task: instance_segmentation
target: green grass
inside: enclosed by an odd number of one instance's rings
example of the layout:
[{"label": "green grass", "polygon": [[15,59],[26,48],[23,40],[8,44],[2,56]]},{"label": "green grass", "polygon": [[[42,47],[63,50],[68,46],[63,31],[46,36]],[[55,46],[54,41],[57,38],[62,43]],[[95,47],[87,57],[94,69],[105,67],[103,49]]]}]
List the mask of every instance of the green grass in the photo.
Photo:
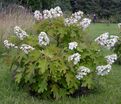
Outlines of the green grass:
[{"label": "green grass", "polygon": [[112,35],[115,35],[119,32],[117,24],[102,24],[98,23],[96,24],[91,24],[90,29],[89,27],[89,32],[92,36],[94,38],[102,34],[103,33],[108,32]]},{"label": "green grass", "polygon": [[[47,100],[43,100],[30,96],[27,92],[22,90],[23,89],[19,89],[12,79],[10,71],[8,66],[5,66],[0,57],[0,104],[121,104],[121,66],[117,65],[114,65],[112,70],[109,76],[104,77],[104,78],[102,77],[99,83],[100,83],[100,85],[96,91],[91,93],[90,94],[86,96],[82,96],[79,98],[68,98],[68,97],[61,99],[57,101]],[[101,34],[101,33],[109,31],[112,34],[117,33],[117,28],[115,24],[112,24],[108,26],[107,24],[92,24],[92,25],[89,30],[90,31],[93,38],[94,38]]]}]

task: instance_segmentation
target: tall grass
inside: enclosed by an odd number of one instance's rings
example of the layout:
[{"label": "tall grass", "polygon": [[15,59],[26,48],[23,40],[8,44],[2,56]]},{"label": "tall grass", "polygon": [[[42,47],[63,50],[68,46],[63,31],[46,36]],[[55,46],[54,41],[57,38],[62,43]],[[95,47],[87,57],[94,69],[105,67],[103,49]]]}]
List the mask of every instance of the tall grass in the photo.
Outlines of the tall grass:
[{"label": "tall grass", "polygon": [[31,28],[31,27],[34,22],[33,17],[31,12],[25,8],[21,6],[14,5],[10,5],[12,6],[9,6],[4,9],[0,12],[0,41],[2,41],[2,40],[7,38],[9,35],[13,34],[13,27],[17,25],[25,29]]}]

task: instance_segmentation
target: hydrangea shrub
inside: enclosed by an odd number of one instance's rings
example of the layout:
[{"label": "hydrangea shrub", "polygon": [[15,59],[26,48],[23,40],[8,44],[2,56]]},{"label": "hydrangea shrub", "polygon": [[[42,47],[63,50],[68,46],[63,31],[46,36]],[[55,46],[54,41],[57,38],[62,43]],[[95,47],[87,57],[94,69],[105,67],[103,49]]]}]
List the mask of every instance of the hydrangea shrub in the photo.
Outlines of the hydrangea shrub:
[{"label": "hydrangea shrub", "polygon": [[[40,11],[35,11],[34,15],[36,22],[33,27],[33,35],[28,34],[18,26],[14,27],[14,32],[16,36],[12,37],[10,43],[7,39],[4,42],[5,47],[10,50],[10,49],[15,50],[16,54],[15,53],[15,58],[13,62],[13,66],[15,82],[20,86],[27,88],[28,90],[37,94],[43,97],[52,97],[57,99],[67,95],[71,95],[80,87],[86,87],[91,90],[96,84],[94,83],[98,80],[98,76],[103,76],[109,73],[111,69],[111,65],[117,58],[116,54],[106,56],[102,53],[100,45],[104,46],[109,49],[114,46],[117,41],[118,37],[114,36],[107,36],[108,32],[102,35],[93,41],[88,40],[86,33],[86,29],[91,24],[91,20],[87,18],[83,18],[83,12],[80,11],[73,14],[68,18],[64,18],[63,13],[60,7],[56,7],[56,8],[48,10],[43,11],[41,14]],[[110,44],[110,41],[113,42],[115,43]],[[14,55],[11,50],[11,55]],[[13,43],[11,41],[14,40]]]}]

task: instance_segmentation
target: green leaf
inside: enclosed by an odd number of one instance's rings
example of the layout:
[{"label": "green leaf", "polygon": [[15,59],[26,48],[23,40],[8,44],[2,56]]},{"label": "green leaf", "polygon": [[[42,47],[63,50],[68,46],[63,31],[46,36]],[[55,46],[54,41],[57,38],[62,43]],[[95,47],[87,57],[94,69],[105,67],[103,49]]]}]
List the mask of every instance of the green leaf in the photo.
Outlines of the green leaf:
[{"label": "green leaf", "polygon": [[15,82],[17,82],[19,84],[22,78],[22,72],[21,74],[20,72],[16,74],[15,77]]},{"label": "green leaf", "polygon": [[59,99],[61,97],[59,93],[59,86],[56,84],[52,85],[51,91],[53,92],[53,94],[54,98]]},{"label": "green leaf", "polygon": [[42,93],[47,90],[47,86],[48,84],[46,80],[44,79],[45,80],[41,79],[40,80],[38,83],[38,93]]},{"label": "green leaf", "polygon": [[94,82],[92,78],[92,75],[85,77],[82,83],[82,87],[89,87],[87,88],[92,89],[94,85]]},{"label": "green leaf", "polygon": [[67,72],[66,75],[66,81],[68,86],[70,86],[74,84],[75,83],[72,83],[74,79],[75,79],[73,74],[71,72]]},{"label": "green leaf", "polygon": [[45,74],[45,72],[48,68],[48,63],[46,59],[42,59],[44,60],[40,60],[39,62],[38,69],[39,67],[39,72],[43,74],[44,72]]},{"label": "green leaf", "polygon": [[31,82],[33,77],[35,73],[35,65],[34,65],[30,63],[30,64],[26,69],[25,82],[29,82],[27,81]]}]

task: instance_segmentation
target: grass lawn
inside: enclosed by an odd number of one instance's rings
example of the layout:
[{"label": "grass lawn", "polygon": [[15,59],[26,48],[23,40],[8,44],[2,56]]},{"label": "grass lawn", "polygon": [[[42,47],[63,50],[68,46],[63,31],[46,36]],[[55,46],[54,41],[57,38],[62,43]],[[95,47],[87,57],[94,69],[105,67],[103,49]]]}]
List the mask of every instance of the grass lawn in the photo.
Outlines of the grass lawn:
[{"label": "grass lawn", "polygon": [[92,36],[94,38],[98,36],[99,35],[100,35],[105,32],[108,32],[112,35],[117,35],[115,34],[119,33],[118,27],[117,24],[102,24],[98,23],[96,24],[91,24],[90,29],[89,27],[89,32]]},{"label": "grass lawn", "polygon": [[[3,58],[0,58],[0,104],[121,104],[121,66],[117,65],[113,65],[113,67],[111,73],[109,74],[110,75],[103,78],[103,76],[100,81],[101,86],[94,92],[86,96],[82,96],[79,98],[64,98],[57,101],[45,100],[38,99],[31,96],[29,94],[22,90],[18,89],[16,84],[12,81],[11,74],[9,70],[9,67],[4,65],[1,59]],[[117,25],[113,24],[108,25],[106,24],[92,24],[90,28],[89,29],[90,33],[92,36],[92,38],[94,38],[98,35],[99,35],[104,32],[108,32],[108,31],[112,34],[114,34],[118,32]]]}]

